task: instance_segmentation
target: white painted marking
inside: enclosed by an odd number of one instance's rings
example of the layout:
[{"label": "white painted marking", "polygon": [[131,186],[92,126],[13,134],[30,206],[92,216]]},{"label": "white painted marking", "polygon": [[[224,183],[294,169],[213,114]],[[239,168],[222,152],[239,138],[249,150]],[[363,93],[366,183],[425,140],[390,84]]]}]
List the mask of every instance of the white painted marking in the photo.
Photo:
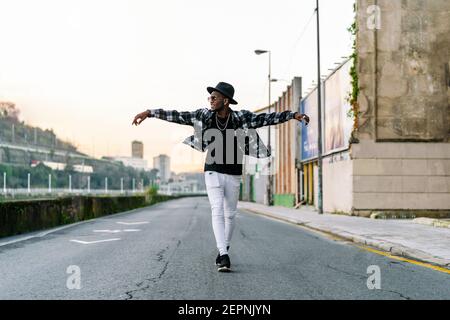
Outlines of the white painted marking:
[{"label": "white painted marking", "polygon": [[0,247],[8,245],[25,241],[31,239],[44,237],[50,234],[63,230],[71,228],[83,224],[92,223],[96,221],[111,221],[110,217],[114,216],[115,217],[119,217],[143,210],[143,208],[138,208],[132,210],[112,215],[107,218],[97,218],[78,222],[60,227],[53,228],[43,232],[33,232],[26,236],[13,236],[6,238],[11,240],[4,242],[0,242]]},{"label": "white painted marking", "polygon": [[132,229],[116,230],[109,230],[105,229],[107,230],[93,230],[93,232],[100,233],[113,233],[130,232],[138,232],[142,230],[140,229]]},{"label": "white painted marking", "polygon": [[136,225],[147,224],[150,222],[144,221],[142,222],[116,222],[117,224],[128,225]]},{"label": "white painted marking", "polygon": [[94,241],[89,241],[91,242],[87,241],[75,240],[71,240],[69,241],[74,242],[82,244],[88,244],[86,245],[92,244],[104,242],[107,242],[121,240],[120,238],[112,238],[114,239],[109,239]]},{"label": "white painted marking", "polygon": [[93,230],[93,232],[104,233],[119,233],[123,231],[119,230]]}]

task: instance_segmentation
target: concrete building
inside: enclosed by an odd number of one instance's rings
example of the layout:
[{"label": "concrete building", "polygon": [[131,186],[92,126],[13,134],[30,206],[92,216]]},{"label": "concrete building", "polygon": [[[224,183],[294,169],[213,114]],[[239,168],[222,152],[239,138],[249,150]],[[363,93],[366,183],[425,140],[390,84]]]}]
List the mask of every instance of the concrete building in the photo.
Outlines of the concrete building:
[{"label": "concrete building", "polygon": [[[299,142],[301,126],[296,120],[292,120],[275,127],[276,137],[276,169],[274,177],[275,182],[273,195],[274,205],[279,205],[291,207],[294,206],[301,201],[301,178],[300,168],[298,160],[300,155],[300,146]],[[292,82],[275,103],[273,109],[277,112],[289,111],[296,112],[300,111],[300,105],[302,94],[302,82],[300,77],[295,77]]]},{"label": "concrete building", "polygon": [[125,166],[129,166],[139,170],[148,170],[148,161],[141,158],[127,157],[109,157],[113,160],[122,162]]},{"label": "concrete building", "polygon": [[[272,174],[272,196],[274,205],[283,205],[292,207],[300,201],[301,187],[299,177],[301,168],[297,165],[300,152],[299,137],[299,125],[294,121],[289,121],[280,125],[270,127],[272,156],[272,160],[271,167],[269,172],[267,159],[258,159],[246,157],[244,164],[244,173],[241,194],[242,200],[251,201],[268,205],[268,192],[269,174]],[[270,107],[270,112],[297,111],[299,111],[301,98],[302,84],[300,77],[295,77],[292,82],[274,104]],[[265,145],[268,145],[268,127],[258,128],[258,132]],[[256,114],[269,113],[269,106],[255,111]]]},{"label": "concrete building", "polygon": [[144,159],[143,158],[143,143],[139,141],[132,141],[132,148],[131,157],[118,156],[112,157],[108,157],[111,159],[115,161],[119,161],[123,163],[125,166],[129,166],[139,170],[148,170],[148,161]]},{"label": "concrete building", "polygon": [[134,158],[138,158],[143,159],[144,155],[144,147],[142,142],[138,141],[132,141],[132,157]]},{"label": "concrete building", "polygon": [[[359,27],[357,38],[357,48],[359,56],[358,71],[360,93],[358,97],[359,110],[358,125],[354,135],[357,142],[352,145],[351,160],[346,169],[351,173],[353,187],[345,196],[351,200],[353,213],[363,215],[378,211],[408,211],[418,215],[450,215],[450,8],[450,2],[446,0],[423,1],[419,0],[400,1],[384,0],[371,1],[359,0],[357,4],[357,20]],[[368,10],[371,5],[376,5],[377,10]]]},{"label": "concrete building", "polygon": [[171,177],[170,162],[170,157],[166,155],[160,155],[153,158],[153,166],[154,168],[159,170],[158,177],[159,177],[161,182],[168,182]]}]

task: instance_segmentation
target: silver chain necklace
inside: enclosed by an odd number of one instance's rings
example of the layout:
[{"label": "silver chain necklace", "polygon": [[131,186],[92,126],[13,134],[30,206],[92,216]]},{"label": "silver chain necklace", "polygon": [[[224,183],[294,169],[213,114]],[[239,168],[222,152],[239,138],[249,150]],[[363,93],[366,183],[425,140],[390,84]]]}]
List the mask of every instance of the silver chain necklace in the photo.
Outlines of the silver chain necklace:
[{"label": "silver chain necklace", "polygon": [[224,131],[227,128],[228,122],[230,118],[231,113],[229,113],[227,119],[225,123],[225,125],[221,124],[223,127],[224,125],[223,130],[220,126],[219,123],[220,121],[218,120],[218,116],[216,113],[216,124],[218,128],[220,131]]}]

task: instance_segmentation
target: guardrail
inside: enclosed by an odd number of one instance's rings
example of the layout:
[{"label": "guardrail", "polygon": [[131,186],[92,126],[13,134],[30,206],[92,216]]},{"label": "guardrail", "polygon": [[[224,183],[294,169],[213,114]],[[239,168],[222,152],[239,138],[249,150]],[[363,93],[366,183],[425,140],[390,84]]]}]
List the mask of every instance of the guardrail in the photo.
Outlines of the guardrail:
[{"label": "guardrail", "polygon": [[143,195],[146,193],[141,190],[115,190],[93,189],[90,190],[86,189],[74,189],[60,188],[52,189],[51,191],[46,188],[8,188],[0,190],[0,199],[16,198],[26,198],[28,197],[33,198],[41,196],[50,197],[73,196],[84,196],[93,195],[102,196],[100,195],[109,196],[122,196]]},{"label": "guardrail", "polygon": [[[140,190],[134,190],[130,189],[124,190],[87,189],[54,188],[50,190],[47,188],[7,188],[5,189],[0,189],[0,199],[10,199],[19,198],[23,199],[28,197],[33,198],[41,196],[50,197],[73,196],[86,196],[90,195],[103,196],[134,196],[144,195],[146,191]],[[173,192],[169,193],[163,192],[158,192],[159,195],[176,196],[198,196],[207,195],[206,190],[201,190],[194,192]]]}]

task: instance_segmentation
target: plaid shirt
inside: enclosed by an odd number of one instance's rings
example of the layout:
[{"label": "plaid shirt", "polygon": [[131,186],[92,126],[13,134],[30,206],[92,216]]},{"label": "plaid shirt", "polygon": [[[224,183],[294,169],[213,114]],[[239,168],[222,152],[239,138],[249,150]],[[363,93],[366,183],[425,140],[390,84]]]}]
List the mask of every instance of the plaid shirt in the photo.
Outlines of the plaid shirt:
[{"label": "plaid shirt", "polygon": [[[251,130],[266,126],[281,124],[294,118],[295,112],[288,111],[269,113],[256,114],[247,110],[235,111],[231,111],[231,122],[234,129],[239,131],[247,137],[245,140],[237,140],[246,142],[237,146],[247,155],[257,158],[263,158],[270,157],[270,152],[261,140],[257,132]],[[216,112],[206,108],[190,112],[180,112],[173,110],[154,109],[148,110],[150,117],[152,117],[171,122],[194,127],[194,135],[187,138],[182,142],[201,152],[205,152],[210,142],[203,138],[206,130],[211,128],[214,117]]]}]

